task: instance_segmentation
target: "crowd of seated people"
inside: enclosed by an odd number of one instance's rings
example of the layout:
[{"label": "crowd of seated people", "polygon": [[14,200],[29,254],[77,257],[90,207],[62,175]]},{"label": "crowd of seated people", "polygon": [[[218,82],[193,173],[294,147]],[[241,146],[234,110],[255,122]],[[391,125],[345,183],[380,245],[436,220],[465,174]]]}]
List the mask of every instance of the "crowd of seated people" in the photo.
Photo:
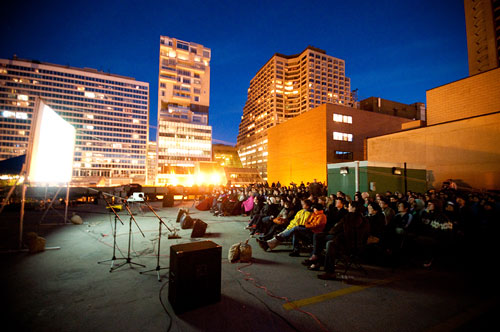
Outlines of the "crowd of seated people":
[{"label": "crowd of seated people", "polygon": [[352,198],[340,191],[329,195],[325,184],[314,181],[306,184],[283,186],[279,184],[255,184],[244,187],[219,189],[206,198],[215,216],[241,215],[249,217],[247,228],[263,250],[271,251],[284,242],[292,245],[290,256],[300,256],[306,249],[311,255],[302,262],[309,270],[325,270],[319,277],[325,279],[335,278],[335,264],[341,256],[359,252],[368,253],[371,258],[375,255],[382,259],[411,256],[412,260],[425,267],[430,267],[439,259],[450,255],[463,260],[480,253],[494,251],[495,238],[498,233],[499,198],[491,194],[459,191],[450,186],[440,191],[430,190],[424,193],[387,192],[374,194],[356,192]]}]

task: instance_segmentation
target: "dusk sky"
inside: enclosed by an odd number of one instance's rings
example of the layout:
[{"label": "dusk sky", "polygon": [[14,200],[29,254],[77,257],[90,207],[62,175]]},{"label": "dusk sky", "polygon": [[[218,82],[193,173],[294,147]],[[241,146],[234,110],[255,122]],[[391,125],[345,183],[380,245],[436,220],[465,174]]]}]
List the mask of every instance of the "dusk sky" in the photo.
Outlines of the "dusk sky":
[{"label": "dusk sky", "polygon": [[209,124],[213,126],[213,139],[235,144],[238,128],[250,81],[274,53],[297,54],[310,45],[323,49],[330,55],[346,60],[346,76],[351,78],[351,87],[358,90],[359,99],[375,96],[405,103],[424,102],[426,90],[466,77],[468,73],[464,10],[462,0],[322,1],[221,1],[121,1],[50,1],[10,1],[2,5],[0,47],[0,58],[10,58],[15,54],[20,58],[84,68],[88,67],[133,78],[150,83],[150,141],[156,138],[159,46],[160,34],[204,45],[212,49]]}]

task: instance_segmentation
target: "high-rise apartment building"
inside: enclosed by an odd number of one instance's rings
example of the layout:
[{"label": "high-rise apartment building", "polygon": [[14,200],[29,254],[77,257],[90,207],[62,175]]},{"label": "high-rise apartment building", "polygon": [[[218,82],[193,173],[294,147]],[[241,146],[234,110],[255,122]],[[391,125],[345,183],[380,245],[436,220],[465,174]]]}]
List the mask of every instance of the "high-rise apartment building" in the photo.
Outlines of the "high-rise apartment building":
[{"label": "high-rise apartment building", "polygon": [[469,75],[473,75],[495,68],[499,67],[500,61],[500,0],[464,0],[465,15],[467,39],[469,70]]},{"label": "high-rise apartment building", "polygon": [[149,185],[155,185],[156,181],[158,160],[157,157],[158,156],[157,151],[157,142],[155,141],[149,141],[147,145],[147,157],[146,161],[147,173],[146,184]]},{"label": "high-rise apartment building", "polygon": [[15,58],[11,60],[0,59],[0,160],[24,154],[27,150],[36,97],[40,97],[62,117],[76,128],[76,140],[72,183],[99,183],[113,184],[135,182],[144,182],[146,177],[146,147],[148,139],[149,107],[149,84],[127,77],[105,73],[92,69],[83,69]]},{"label": "high-rise apartment building", "polygon": [[351,95],[350,79],[345,76],[345,61],[326,54],[324,50],[309,46],[299,54],[289,56],[277,53],[260,69],[250,83],[247,100],[243,110],[237,141],[237,146],[241,161],[244,167],[250,167],[258,169],[263,179],[267,179],[267,130],[272,127],[322,104],[331,103],[351,106],[353,102]]},{"label": "high-rise apartment building", "polygon": [[158,114],[158,169],[157,184],[169,184],[173,175],[181,177],[187,174],[193,174],[196,161],[211,161],[211,148],[212,128],[208,125],[209,117],[210,71],[211,50],[199,44],[183,41],[161,35],[160,40]]}]

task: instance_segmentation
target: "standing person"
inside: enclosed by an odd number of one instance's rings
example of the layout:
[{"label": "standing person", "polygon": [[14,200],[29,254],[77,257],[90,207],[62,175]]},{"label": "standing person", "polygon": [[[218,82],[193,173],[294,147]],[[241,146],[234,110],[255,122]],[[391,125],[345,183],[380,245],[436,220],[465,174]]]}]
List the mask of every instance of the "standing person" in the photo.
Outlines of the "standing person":
[{"label": "standing person", "polygon": [[322,187],[321,183],[319,183],[318,184],[317,179],[314,179],[312,183],[309,184],[309,192],[315,197],[317,197],[321,195],[322,193]]}]

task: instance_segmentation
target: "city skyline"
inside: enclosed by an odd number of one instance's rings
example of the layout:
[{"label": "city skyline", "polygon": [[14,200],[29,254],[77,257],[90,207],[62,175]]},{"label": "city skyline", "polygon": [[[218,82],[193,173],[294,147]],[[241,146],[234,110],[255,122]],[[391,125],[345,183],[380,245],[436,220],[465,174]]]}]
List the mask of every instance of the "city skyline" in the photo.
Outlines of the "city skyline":
[{"label": "city skyline", "polygon": [[[319,2],[261,2],[257,3],[201,2],[158,4],[154,3],[136,4],[125,1],[100,3],[96,10],[86,12],[90,2],[67,2],[50,1],[44,3],[14,4],[7,4],[5,12],[23,12],[22,24],[11,14],[2,22],[1,58],[10,58],[15,54],[19,57],[75,67],[88,67],[134,78],[150,83],[150,125],[156,126],[157,112],[158,39],[161,34],[202,44],[212,50],[211,72],[210,123],[213,127],[213,138],[235,144],[250,80],[274,53],[296,54],[311,44],[346,61],[346,76],[351,78],[351,90],[358,89],[359,99],[375,96],[406,103],[425,102],[425,91],[467,76],[467,49],[463,1],[401,3],[396,1],[366,2],[356,5],[334,1],[326,4]],[[152,128],[150,139],[156,138],[156,130]]]}]

